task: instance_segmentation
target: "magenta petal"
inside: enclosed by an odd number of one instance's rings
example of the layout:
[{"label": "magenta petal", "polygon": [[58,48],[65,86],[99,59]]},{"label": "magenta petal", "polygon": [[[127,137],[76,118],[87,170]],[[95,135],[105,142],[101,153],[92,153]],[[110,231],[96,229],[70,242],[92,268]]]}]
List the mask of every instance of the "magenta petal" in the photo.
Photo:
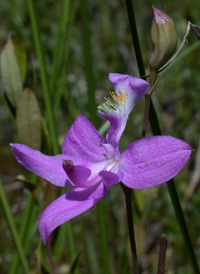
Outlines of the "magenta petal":
[{"label": "magenta petal", "polygon": [[63,169],[62,164],[65,159],[66,156],[64,155],[48,156],[43,154],[39,151],[33,149],[25,145],[21,144],[10,144],[13,152],[18,162],[30,171],[52,183],[58,186],[72,186],[73,184],[69,181],[65,172]]},{"label": "magenta petal", "polygon": [[83,166],[78,165],[68,169],[66,167],[65,170],[66,174],[67,172],[68,177],[77,187],[86,188],[90,186],[88,183],[88,178],[90,177],[91,173],[90,169],[87,168]]},{"label": "magenta petal", "polygon": [[121,136],[125,128],[129,113],[130,113],[136,103],[149,89],[149,84],[144,80],[127,75],[124,75],[116,73],[109,73],[109,79],[114,88],[114,93],[111,93],[113,99],[107,99],[105,103],[99,106],[99,111],[101,116],[105,117],[110,123],[110,128],[108,133],[106,137],[107,141],[115,147],[117,147]]},{"label": "magenta petal", "polygon": [[85,189],[81,188],[75,188],[64,194],[57,199],[53,202],[45,209],[40,218],[38,226],[42,238],[45,245],[51,232],[56,228],[62,224],[86,211],[92,207],[103,197],[107,195],[105,188],[103,184],[99,184],[89,188]]},{"label": "magenta petal", "polygon": [[103,182],[107,189],[111,186],[120,182],[120,180],[119,176],[112,172],[106,171],[101,171],[99,174],[102,179]]},{"label": "magenta petal", "polygon": [[122,153],[120,163],[120,170],[124,175],[123,179],[123,183],[129,187],[135,189],[140,189],[149,188],[158,185],[167,181],[174,177],[182,168],[185,164],[193,150],[188,144],[181,140],[173,137],[167,136],[154,136],[152,137],[143,138],[132,143],[128,146],[126,150]]},{"label": "magenta petal", "polygon": [[96,162],[94,163],[101,161],[105,159],[105,150],[102,144],[106,142],[105,138],[102,137],[88,119],[82,115],[80,115],[75,121],[69,130],[64,141],[62,148],[64,154],[75,157],[80,158],[83,160],[82,165],[84,165],[84,160],[87,164],[88,160],[90,162]]}]

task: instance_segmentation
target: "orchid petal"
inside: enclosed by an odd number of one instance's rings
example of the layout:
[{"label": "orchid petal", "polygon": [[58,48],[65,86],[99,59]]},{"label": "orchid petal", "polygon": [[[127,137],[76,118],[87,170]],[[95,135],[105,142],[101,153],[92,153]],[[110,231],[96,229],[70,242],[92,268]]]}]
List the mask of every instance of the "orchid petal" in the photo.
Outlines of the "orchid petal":
[{"label": "orchid petal", "polygon": [[136,103],[149,89],[149,84],[145,81],[141,79],[132,77],[133,76],[119,74],[115,73],[109,73],[109,79],[114,88],[115,92],[111,92],[112,100],[107,98],[106,103],[99,106],[99,111],[100,115],[109,120],[110,124],[110,128],[108,133],[106,137],[108,143],[112,144],[115,147],[117,147],[121,136],[125,128],[129,113],[130,113]]},{"label": "orchid petal", "polygon": [[78,165],[76,166],[71,167],[73,168],[67,168],[65,167],[64,169],[69,178],[77,187],[86,188],[91,186],[88,181],[88,177],[89,178],[91,174],[91,170],[86,167]]},{"label": "orchid petal", "polygon": [[102,144],[106,142],[105,138],[100,135],[95,128],[87,118],[82,115],[80,115],[75,121],[69,130],[64,141],[62,148],[64,154],[82,159],[82,165],[84,165],[84,163],[91,162],[96,162],[94,163],[101,161],[105,159],[105,150]]},{"label": "orchid petal", "polygon": [[120,163],[120,170],[124,175],[123,179],[123,183],[127,186],[133,189],[141,189],[153,187],[169,180],[175,176],[182,168],[185,164],[193,150],[188,144],[181,140],[173,137],[167,136],[154,136],[152,137],[143,138],[132,143],[128,146],[121,156]]},{"label": "orchid petal", "polygon": [[73,183],[70,182],[62,166],[63,160],[65,160],[66,156],[62,154],[54,156],[48,156],[43,154],[39,151],[33,149],[25,145],[21,144],[10,144],[13,152],[18,162],[30,171],[50,182],[58,186],[73,186]]},{"label": "orchid petal", "polygon": [[92,207],[102,198],[107,195],[107,191],[102,183],[89,188],[75,188],[64,194],[57,199],[53,202],[45,209],[40,218],[38,226],[42,238],[45,245],[51,232],[57,228],[57,227],[71,219],[81,214],[86,211]]},{"label": "orchid petal", "polygon": [[101,176],[103,182],[107,189],[109,189],[111,186],[120,182],[120,179],[118,175],[112,172],[106,171],[102,171],[98,174]]}]

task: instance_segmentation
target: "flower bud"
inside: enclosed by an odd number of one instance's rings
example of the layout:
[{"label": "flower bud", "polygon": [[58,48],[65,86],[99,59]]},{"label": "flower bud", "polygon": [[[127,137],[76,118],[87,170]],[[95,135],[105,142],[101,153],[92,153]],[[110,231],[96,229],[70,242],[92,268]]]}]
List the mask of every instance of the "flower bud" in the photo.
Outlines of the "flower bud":
[{"label": "flower bud", "polygon": [[191,23],[191,26],[195,34],[198,39],[199,41],[200,39],[200,26],[195,25]]},{"label": "flower bud", "polygon": [[170,59],[175,52],[176,51],[177,43],[177,34],[175,29],[174,22],[169,16],[162,11],[154,7],[153,8],[153,18],[151,30],[151,38],[154,48],[154,50],[151,56],[149,63],[151,69],[158,70]]}]

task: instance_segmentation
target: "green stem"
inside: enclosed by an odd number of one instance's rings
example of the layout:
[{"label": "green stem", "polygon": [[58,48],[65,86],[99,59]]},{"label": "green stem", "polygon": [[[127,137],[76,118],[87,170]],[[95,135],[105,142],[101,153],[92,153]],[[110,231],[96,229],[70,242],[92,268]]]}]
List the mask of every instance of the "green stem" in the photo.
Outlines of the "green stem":
[{"label": "green stem", "polygon": [[137,62],[137,64],[141,78],[145,79],[145,71],[143,63],[142,53],[141,52],[139,40],[136,23],[135,19],[134,8],[133,10],[132,0],[126,0],[126,4],[129,21],[132,36],[133,44],[134,48]]},{"label": "green stem", "polygon": [[103,273],[105,274],[109,274],[110,272],[109,258],[108,241],[107,236],[106,219],[104,203],[104,200],[101,200],[97,205],[97,210],[99,226],[100,240],[101,249],[101,253],[103,264]]},{"label": "green stem", "polygon": [[14,242],[20,259],[25,273],[28,274],[29,272],[28,264],[27,263],[23,248],[22,247],[18,233],[12,216],[6,196],[6,195],[3,188],[1,180],[0,181],[0,197],[3,210],[8,223],[9,228]]},{"label": "green stem", "polygon": [[[26,208],[24,214],[20,231],[20,240],[22,244],[24,251],[25,253],[30,239],[30,235],[32,226],[36,218],[37,209],[32,195],[33,194],[29,193]],[[19,256],[16,252],[13,260],[12,263],[9,274],[15,274],[19,272]]]},{"label": "green stem", "polygon": [[[187,251],[187,253],[190,259],[194,272],[194,273],[199,274],[199,269],[194,251],[188,231],[186,223],[184,216],[177,193],[175,185],[173,180],[169,180],[171,181],[167,182],[168,189],[176,215],[183,237]],[[145,72],[144,66],[142,58],[140,46],[138,37],[137,33],[137,29],[135,19],[134,12],[132,4],[132,0],[126,0],[127,7],[131,29],[134,47],[137,51],[136,52],[136,57],[140,74],[140,76],[144,78]],[[161,132],[158,120],[153,103],[150,99],[150,108],[149,117],[152,130],[153,134],[155,135],[159,135],[162,133]]]},{"label": "green stem", "polygon": [[62,66],[61,72],[59,78],[62,80],[59,80],[58,91],[55,95],[55,105],[54,109],[55,113],[57,113],[60,103],[60,101],[64,91],[66,90],[66,80],[65,82],[67,72],[68,64],[68,60],[70,53],[71,48],[70,47],[71,39],[70,41],[71,35],[72,31],[73,33],[73,27],[75,18],[77,11],[77,9],[78,1],[76,0],[72,2],[70,8],[70,17],[68,25],[67,41],[68,41],[64,50],[63,55],[63,62],[64,66]]},{"label": "green stem", "polygon": [[138,264],[137,259],[136,245],[135,238],[133,220],[132,203],[132,190],[121,183],[121,186],[124,192],[126,204],[127,218],[129,233],[131,249],[132,260],[133,270],[133,274],[139,274]]},{"label": "green stem", "polygon": [[[40,66],[40,73],[43,90],[44,96],[45,106],[46,108],[47,122],[49,129],[50,134],[48,135],[50,136],[54,154],[58,154],[59,150],[56,131],[55,120],[53,114],[53,110],[50,98],[49,86],[48,85],[47,76],[44,58],[41,41],[39,28],[38,23],[38,18],[35,5],[35,1],[31,0],[27,0],[28,4],[31,22],[34,39],[36,50],[36,51]],[[57,192],[57,188],[53,185],[48,185],[48,190],[46,187],[47,192],[52,194],[52,197],[57,196],[58,190]],[[71,227],[69,230],[68,237],[71,239],[74,239],[73,235],[73,231]],[[71,245],[69,246],[73,246],[73,249],[71,249],[71,252],[74,253],[75,247],[75,241],[71,240]],[[69,228],[71,225],[71,223],[69,223]]]},{"label": "green stem", "polygon": [[28,5],[33,34],[36,51],[39,62],[40,68],[40,74],[43,90],[45,105],[46,109],[47,121],[50,133],[49,136],[50,136],[54,154],[58,154],[59,151],[58,146],[57,137],[56,133],[55,120],[53,116],[52,105],[50,99],[49,89],[48,85],[46,69],[45,64],[43,51],[41,41],[39,27],[38,22],[38,18],[35,5],[35,1],[31,0],[26,0],[28,1]]},{"label": "green stem", "polygon": [[151,95],[146,94],[145,97],[145,110],[143,123],[143,127],[141,136],[142,138],[145,137],[148,124],[149,118],[150,105]]},{"label": "green stem", "polygon": [[69,18],[69,14],[70,0],[62,0],[61,3],[61,8],[60,6],[61,13],[59,22],[58,27],[57,37],[56,42],[54,53],[53,66],[51,75],[50,80],[51,78],[50,85],[50,94],[53,94],[54,88],[55,90],[55,85],[58,74],[59,75],[63,58],[64,54],[65,39],[67,28],[67,23]]},{"label": "green stem", "polygon": [[90,35],[88,27],[88,15],[87,4],[87,0],[83,0],[81,1],[82,9],[81,9],[83,28],[83,45],[85,58],[86,70],[87,84],[88,90],[89,106],[91,122],[95,125],[96,125],[97,121],[96,116],[96,112],[95,95],[94,90],[95,92],[94,83],[94,78],[92,65],[91,46],[90,39]]}]

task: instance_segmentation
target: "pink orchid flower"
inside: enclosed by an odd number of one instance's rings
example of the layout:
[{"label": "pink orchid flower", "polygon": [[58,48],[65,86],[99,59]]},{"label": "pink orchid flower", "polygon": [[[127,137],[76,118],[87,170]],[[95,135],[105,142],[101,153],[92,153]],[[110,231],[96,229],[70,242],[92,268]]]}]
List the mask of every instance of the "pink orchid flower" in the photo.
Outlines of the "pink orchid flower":
[{"label": "pink orchid flower", "polygon": [[69,130],[62,146],[62,154],[54,156],[47,156],[22,144],[11,144],[12,149],[17,161],[27,169],[55,185],[60,187],[73,186],[73,188],[50,204],[44,211],[41,216],[39,222],[39,230],[44,243],[46,243],[51,232],[56,228],[65,222],[81,214],[92,207],[101,199],[106,196],[109,188],[113,185],[121,182],[128,187],[134,189],[142,189],[154,187],[169,180],[177,174],[182,168],[188,159],[193,149],[186,143],[179,139],[168,136],[156,136],[143,138],[133,142],[120,154],[118,145],[122,134],[125,128],[129,114],[138,100],[149,90],[149,85],[146,81],[126,75],[111,73],[109,79],[114,88],[115,92],[111,93],[112,99],[106,99],[105,103],[99,106],[99,114],[110,121],[110,128],[105,138],[101,136],[87,118],[81,115],[77,118]]}]

